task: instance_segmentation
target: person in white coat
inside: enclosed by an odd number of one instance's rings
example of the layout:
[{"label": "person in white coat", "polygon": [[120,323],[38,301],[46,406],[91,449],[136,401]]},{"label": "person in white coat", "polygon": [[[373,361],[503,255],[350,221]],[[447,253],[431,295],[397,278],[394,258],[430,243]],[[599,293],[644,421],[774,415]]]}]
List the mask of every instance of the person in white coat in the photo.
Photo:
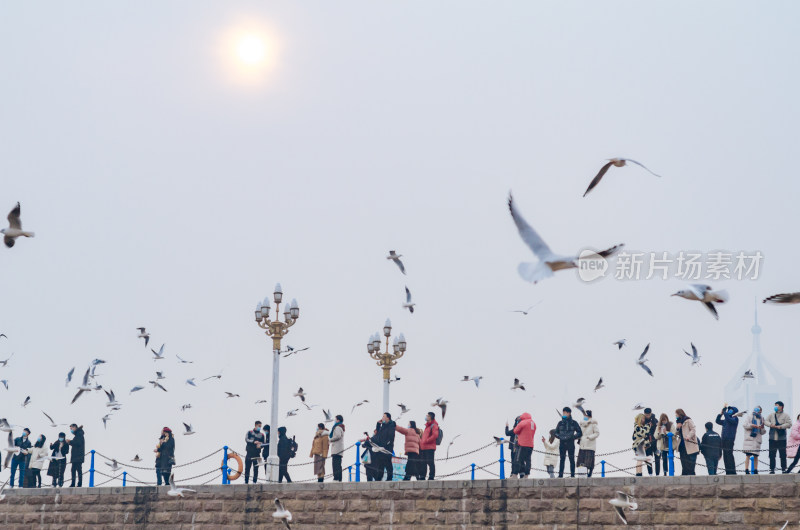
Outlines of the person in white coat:
[{"label": "person in white coat", "polygon": [[334,481],[342,482],[342,461],[344,450],[344,439],[345,427],[342,414],[335,417],[336,420],[329,434],[330,440],[330,451],[332,459],[333,477]]},{"label": "person in white coat", "polygon": [[582,435],[578,444],[579,448],[579,452],[577,460],[577,468],[582,466],[587,468],[587,478],[591,477],[595,463],[594,458],[596,447],[596,441],[600,433],[597,421],[593,419],[591,410],[586,410],[583,420],[580,424]]},{"label": "person in white coat", "polygon": [[543,445],[545,449],[545,455],[543,459],[543,464],[550,476],[550,478],[555,478],[555,466],[559,464],[560,454],[559,450],[560,440],[555,435],[555,430],[550,430],[548,439],[543,436],[542,439]]},{"label": "person in white coat", "polygon": [[41,488],[41,471],[44,465],[45,459],[48,455],[49,451],[45,446],[45,435],[40,435],[30,453],[30,461],[31,477],[32,483],[29,487]]},{"label": "person in white coat", "polygon": [[[742,423],[745,434],[743,442],[743,450],[748,457],[753,457],[753,474],[758,474],[758,459],[762,444],[762,437],[766,432],[761,406],[757,406],[753,410],[745,419]],[[750,475],[750,467],[749,462],[745,467],[745,473]]]}]

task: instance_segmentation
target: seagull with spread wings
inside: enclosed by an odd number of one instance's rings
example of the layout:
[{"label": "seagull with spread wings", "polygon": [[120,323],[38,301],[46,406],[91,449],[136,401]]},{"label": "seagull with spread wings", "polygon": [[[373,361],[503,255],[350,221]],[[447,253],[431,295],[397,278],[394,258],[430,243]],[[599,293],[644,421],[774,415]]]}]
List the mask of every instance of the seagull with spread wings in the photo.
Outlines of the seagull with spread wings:
[{"label": "seagull with spread wings", "polygon": [[394,250],[390,250],[388,256],[386,256],[386,259],[392,260],[399,268],[404,275],[406,274],[405,268],[403,263],[400,259],[402,256],[402,254],[397,254]]},{"label": "seagull with spread wings", "polygon": [[406,295],[406,302],[401,306],[405,309],[408,309],[413,315],[415,305],[417,305],[413,302],[412,301],[412,297],[410,291],[406,285],[405,289]]},{"label": "seagull with spread wings", "polygon": [[585,197],[588,193],[598,185],[611,166],[618,167],[622,167],[626,166],[628,162],[638,165],[655,176],[660,178],[661,176],[655,173],[639,162],[628,158],[611,158],[606,164],[602,166],[598,173],[590,183],[583,196]]},{"label": "seagull with spread wings", "polygon": [[13,247],[17,238],[22,236],[32,238],[35,236],[34,232],[26,231],[22,231],[21,214],[21,207],[19,201],[7,216],[9,224],[9,228],[4,228],[0,229],[0,233],[4,234],[4,244],[9,248]]},{"label": "seagull with spread wings", "polygon": [[94,387],[90,385],[90,369],[87,370],[83,377],[82,384],[78,387],[78,391],[72,399],[71,404],[74,404],[81,395],[86,392],[94,390]]},{"label": "seagull with spread wings", "polygon": [[136,338],[143,338],[145,342],[145,348],[147,347],[149,342],[150,336],[149,332],[147,332],[145,327],[138,327],[140,328],[135,328],[139,330],[139,334]]},{"label": "seagull with spread wings", "polygon": [[714,291],[709,285],[701,284],[691,284],[688,288],[680,290],[670,296],[677,296],[689,300],[702,302],[713,315],[715,319],[719,320],[719,316],[715,304],[723,304],[729,301],[729,297],[726,290],[722,290]]},{"label": "seagull with spread wings", "polygon": [[638,366],[639,366],[646,372],[651,376],[653,376],[651,369],[645,364],[649,361],[646,358],[648,351],[649,351],[650,343],[648,343],[644,350],[639,357],[636,362]]}]

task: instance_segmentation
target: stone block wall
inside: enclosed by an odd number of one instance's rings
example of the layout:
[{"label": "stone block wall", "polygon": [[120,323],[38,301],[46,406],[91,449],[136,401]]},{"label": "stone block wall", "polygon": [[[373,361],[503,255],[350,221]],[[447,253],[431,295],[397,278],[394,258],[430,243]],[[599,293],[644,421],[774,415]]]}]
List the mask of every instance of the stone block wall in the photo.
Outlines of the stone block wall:
[{"label": "stone block wall", "polygon": [[0,503],[0,528],[7,530],[94,530],[101,529],[216,530],[273,529],[282,527],[272,519],[273,499],[278,495],[295,517],[293,529],[480,529],[600,529],[622,527],[608,501],[618,489],[636,496],[640,508],[627,516],[631,528],[677,529],[681,528],[778,529],[788,520],[793,525],[800,523],[800,475],[781,475],[693,477],[495,480],[370,483],[197,486],[197,492],[183,499],[166,496],[166,488],[147,487],[7,490],[6,499]]}]

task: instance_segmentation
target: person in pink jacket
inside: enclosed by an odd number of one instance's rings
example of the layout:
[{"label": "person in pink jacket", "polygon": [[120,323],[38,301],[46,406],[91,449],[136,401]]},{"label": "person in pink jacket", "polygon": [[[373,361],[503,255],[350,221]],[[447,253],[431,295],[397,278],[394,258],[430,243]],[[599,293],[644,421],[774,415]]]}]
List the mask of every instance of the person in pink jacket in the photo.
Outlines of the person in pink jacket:
[{"label": "person in pink jacket", "polygon": [[514,429],[514,432],[517,437],[516,442],[518,446],[517,457],[519,461],[518,467],[519,471],[519,477],[524,478],[530,475],[531,463],[531,457],[533,449],[535,432],[536,432],[536,425],[529,413],[524,413],[520,415],[520,421]]},{"label": "person in pink jacket", "polygon": [[416,425],[416,421],[409,421],[409,428],[403,428],[396,424],[395,430],[404,435],[405,439],[404,451],[407,458],[405,472],[404,481],[410,481],[412,476],[420,480],[424,480],[424,475],[420,475],[420,450],[421,432]]},{"label": "person in pink jacket", "polygon": [[800,437],[800,415],[798,415],[797,420],[792,427],[787,440],[787,456],[794,459],[786,470],[786,474],[791,472],[800,459]]},{"label": "person in pink jacket", "polygon": [[435,470],[434,457],[437,444],[437,440],[439,435],[439,426],[435,419],[435,414],[429,411],[426,416],[426,423],[421,437],[420,446],[421,460],[420,469],[420,473],[423,477],[428,470],[428,480],[433,480],[435,477]]}]

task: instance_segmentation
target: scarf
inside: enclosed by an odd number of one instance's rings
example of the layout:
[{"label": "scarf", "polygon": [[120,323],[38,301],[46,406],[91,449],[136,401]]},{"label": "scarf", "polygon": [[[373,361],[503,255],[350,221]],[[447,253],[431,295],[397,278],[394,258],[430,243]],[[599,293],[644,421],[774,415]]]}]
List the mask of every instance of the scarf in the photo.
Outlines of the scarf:
[{"label": "scarf", "polygon": [[344,433],[345,428],[344,424],[341,422],[337,422],[339,421],[335,422],[329,434],[329,438],[331,438],[332,439],[334,431],[335,430],[337,426],[341,426]]}]

